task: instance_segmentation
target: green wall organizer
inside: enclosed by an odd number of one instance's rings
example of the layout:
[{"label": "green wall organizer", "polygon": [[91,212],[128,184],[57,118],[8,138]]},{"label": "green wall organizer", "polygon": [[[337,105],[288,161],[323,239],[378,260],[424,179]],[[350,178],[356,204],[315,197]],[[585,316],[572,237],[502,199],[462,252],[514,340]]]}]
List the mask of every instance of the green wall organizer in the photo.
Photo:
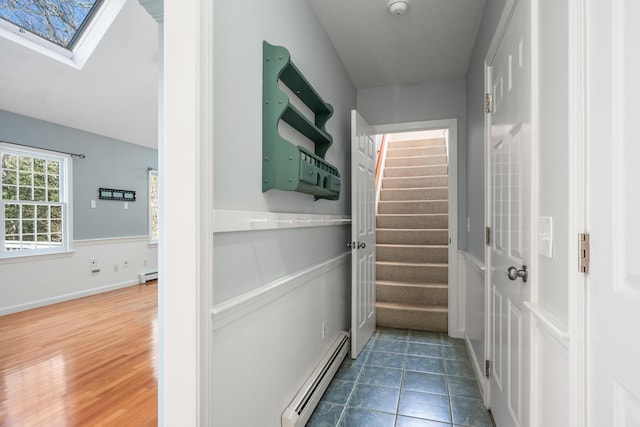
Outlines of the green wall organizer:
[{"label": "green wall organizer", "polygon": [[[326,161],[325,156],[333,141],[332,137],[325,129],[326,123],[334,112],[333,107],[324,101],[293,63],[287,48],[272,45],[264,40],[263,47],[263,177],[262,192],[275,188],[290,191],[297,191],[314,195],[316,200],[321,199],[337,200],[340,194],[341,184],[340,174],[337,168]],[[313,153],[303,147],[293,144],[281,136],[277,129],[281,119],[314,143],[315,148]],[[291,104],[288,96],[278,85],[279,81],[288,87],[314,114],[314,122],[310,120]]]}]

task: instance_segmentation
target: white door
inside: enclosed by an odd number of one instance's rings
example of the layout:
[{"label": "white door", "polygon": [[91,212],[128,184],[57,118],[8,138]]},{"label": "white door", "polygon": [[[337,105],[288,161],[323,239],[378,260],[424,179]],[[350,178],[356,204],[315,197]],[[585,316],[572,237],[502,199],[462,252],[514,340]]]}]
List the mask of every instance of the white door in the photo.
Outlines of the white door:
[{"label": "white door", "polygon": [[[490,370],[489,405],[498,427],[529,425],[529,371],[530,323],[524,303],[530,300],[531,280],[531,263],[532,205],[531,60],[531,22],[530,0],[515,1],[513,13],[488,69],[493,106],[488,118],[490,135],[488,148],[489,204],[491,235],[488,260],[489,324]],[[510,279],[507,273],[510,268],[514,273]]]},{"label": "white door", "polygon": [[640,50],[637,45],[640,38],[640,3],[636,0],[589,0],[587,4],[588,52],[587,136],[588,152],[588,231],[591,237],[591,264],[587,279],[588,306],[587,311],[587,426],[640,427],[640,166],[640,141],[638,137],[638,121],[640,117]]},{"label": "white door", "polygon": [[373,132],[371,128],[356,110],[352,110],[351,122],[352,134],[351,166],[352,180],[351,192],[352,196],[352,239],[349,243],[352,250],[352,304],[351,357],[355,359],[366,344],[375,330],[376,322],[375,304],[376,300],[375,275],[375,178],[376,150]]}]

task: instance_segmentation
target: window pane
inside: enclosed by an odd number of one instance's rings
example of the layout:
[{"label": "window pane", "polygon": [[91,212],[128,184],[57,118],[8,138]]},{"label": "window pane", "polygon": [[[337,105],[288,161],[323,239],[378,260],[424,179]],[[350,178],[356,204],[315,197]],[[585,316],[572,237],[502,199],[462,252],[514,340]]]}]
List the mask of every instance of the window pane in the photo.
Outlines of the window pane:
[{"label": "window pane", "polygon": [[62,207],[60,206],[51,206],[51,218],[62,218]]},{"label": "window pane", "polygon": [[20,171],[23,171],[30,172],[33,170],[32,159],[31,157],[26,157],[20,156],[18,159],[18,166]]},{"label": "window pane", "polygon": [[59,189],[59,177],[56,175],[48,175],[48,188],[53,189]]},{"label": "window pane", "polygon": [[33,200],[32,195],[32,188],[28,187],[20,187],[19,190],[19,200]]},{"label": "window pane", "polygon": [[37,215],[38,219],[45,219],[49,217],[49,207],[45,205],[38,205],[37,208]]},{"label": "window pane", "polygon": [[34,159],[34,168],[35,172],[44,173],[46,172],[46,161],[47,160],[35,158],[37,159]]},{"label": "window pane", "polygon": [[17,187],[13,186],[3,186],[2,191],[2,199],[7,200],[16,200],[17,198]]},{"label": "window pane", "polygon": [[36,173],[34,176],[33,185],[39,187],[46,187],[46,176],[45,174]]},{"label": "window pane", "polygon": [[35,235],[33,234],[23,234],[22,239],[23,242],[34,242],[35,240]]},{"label": "window pane", "polygon": [[51,226],[51,233],[62,233],[62,221],[60,220],[53,220],[50,222]]},{"label": "window pane", "polygon": [[16,185],[17,181],[17,172],[13,170],[2,169],[2,184],[15,185]]},{"label": "window pane", "polygon": [[22,223],[22,231],[21,229],[22,234],[30,234],[35,232],[35,221],[31,220],[23,220]]},{"label": "window pane", "polygon": [[48,242],[49,240],[48,235],[46,234],[38,234],[36,237],[38,242]]},{"label": "window pane", "polygon": [[60,168],[59,167],[59,162],[55,161],[48,161],[47,164],[48,169],[47,170],[49,174],[53,174],[58,175],[59,173]]},{"label": "window pane", "polygon": [[37,233],[48,233],[49,231],[49,224],[48,220],[38,220],[37,223]]},{"label": "window pane", "polygon": [[34,199],[32,200],[39,201],[46,201],[46,190],[43,188],[36,188],[38,187],[34,188]]},{"label": "window pane", "polygon": [[2,157],[2,168],[11,169],[17,169],[17,156],[9,154],[4,154]]},{"label": "window pane", "polygon": [[33,186],[33,177],[31,173],[29,172],[21,172],[19,175],[19,185],[22,186]]},{"label": "window pane", "polygon": [[7,235],[8,234],[19,234],[19,220],[5,220],[5,226]]},{"label": "window pane", "polygon": [[9,204],[5,205],[5,218],[8,219],[18,219],[19,217],[19,206],[15,204]]},{"label": "window pane", "polygon": [[51,242],[57,243],[58,245],[61,244],[62,240],[62,234],[51,234]]},{"label": "window pane", "polygon": [[60,201],[59,196],[59,191],[57,190],[49,190],[48,193],[48,201],[51,202],[58,202]]},{"label": "window pane", "polygon": [[36,217],[34,215],[35,209],[34,205],[22,205],[22,218],[25,219],[32,219]]}]

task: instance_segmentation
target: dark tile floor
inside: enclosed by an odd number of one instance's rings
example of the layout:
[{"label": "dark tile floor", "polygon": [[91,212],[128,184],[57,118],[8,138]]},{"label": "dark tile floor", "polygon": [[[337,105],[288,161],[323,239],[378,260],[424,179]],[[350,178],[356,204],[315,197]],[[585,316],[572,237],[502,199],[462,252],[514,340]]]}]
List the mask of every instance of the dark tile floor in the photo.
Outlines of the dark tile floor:
[{"label": "dark tile floor", "polygon": [[377,330],[356,361],[346,358],[306,426],[313,427],[445,427],[457,426],[492,427],[492,423],[483,402],[470,360],[463,340],[449,338],[446,334],[382,328]]}]

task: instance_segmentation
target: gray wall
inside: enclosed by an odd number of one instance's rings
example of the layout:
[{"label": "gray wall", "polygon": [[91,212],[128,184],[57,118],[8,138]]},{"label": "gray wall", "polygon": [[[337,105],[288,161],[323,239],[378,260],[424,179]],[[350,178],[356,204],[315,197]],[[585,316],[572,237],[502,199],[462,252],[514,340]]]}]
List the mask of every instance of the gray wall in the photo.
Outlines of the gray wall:
[{"label": "gray wall", "polygon": [[[216,94],[214,102],[214,209],[281,212],[337,214],[350,215],[350,110],[356,107],[356,90],[324,30],[309,3],[291,0],[279,0],[266,2],[216,2],[214,9],[214,83]],[[289,49],[292,60],[325,101],[333,105],[335,113],[326,126],[334,141],[325,158],[338,168],[342,177],[343,186],[339,201],[315,200],[312,195],[273,189],[263,194],[261,187],[262,148],[262,53],[263,40]],[[214,278],[216,285],[215,301],[218,302],[260,286],[273,280],[343,253],[350,233],[348,225],[315,229],[304,229],[218,234],[214,240]],[[282,128],[282,135],[294,143],[312,148],[313,144],[286,128]]]},{"label": "gray wall", "polygon": [[[449,78],[440,80],[436,80],[413,84],[362,89],[358,90],[358,110],[369,124],[376,125],[408,122],[458,118],[458,123],[458,230],[464,229],[466,221],[466,180],[465,176],[466,166],[466,113],[465,82],[464,78]],[[466,248],[465,233],[458,233],[458,249]]]},{"label": "gray wall", "polygon": [[[41,148],[86,154],[86,159],[73,158],[73,240],[148,235],[148,188],[147,167],[157,168],[157,150],[23,116],[0,110],[0,140]],[[136,191],[136,202],[129,202],[129,209],[123,209],[123,202],[98,200],[98,191],[100,187],[123,189]],[[97,205],[96,209],[90,209],[90,200],[96,200]]]},{"label": "gray wall", "polygon": [[[470,219],[471,228],[467,235],[467,251],[479,260],[484,262],[484,229],[485,225],[484,204],[484,121],[485,117],[484,108],[484,61],[498,22],[505,4],[505,0],[487,0],[479,31],[470,61],[466,76],[467,124],[467,154],[466,199],[467,215]],[[466,227],[461,229],[466,233]]]}]

